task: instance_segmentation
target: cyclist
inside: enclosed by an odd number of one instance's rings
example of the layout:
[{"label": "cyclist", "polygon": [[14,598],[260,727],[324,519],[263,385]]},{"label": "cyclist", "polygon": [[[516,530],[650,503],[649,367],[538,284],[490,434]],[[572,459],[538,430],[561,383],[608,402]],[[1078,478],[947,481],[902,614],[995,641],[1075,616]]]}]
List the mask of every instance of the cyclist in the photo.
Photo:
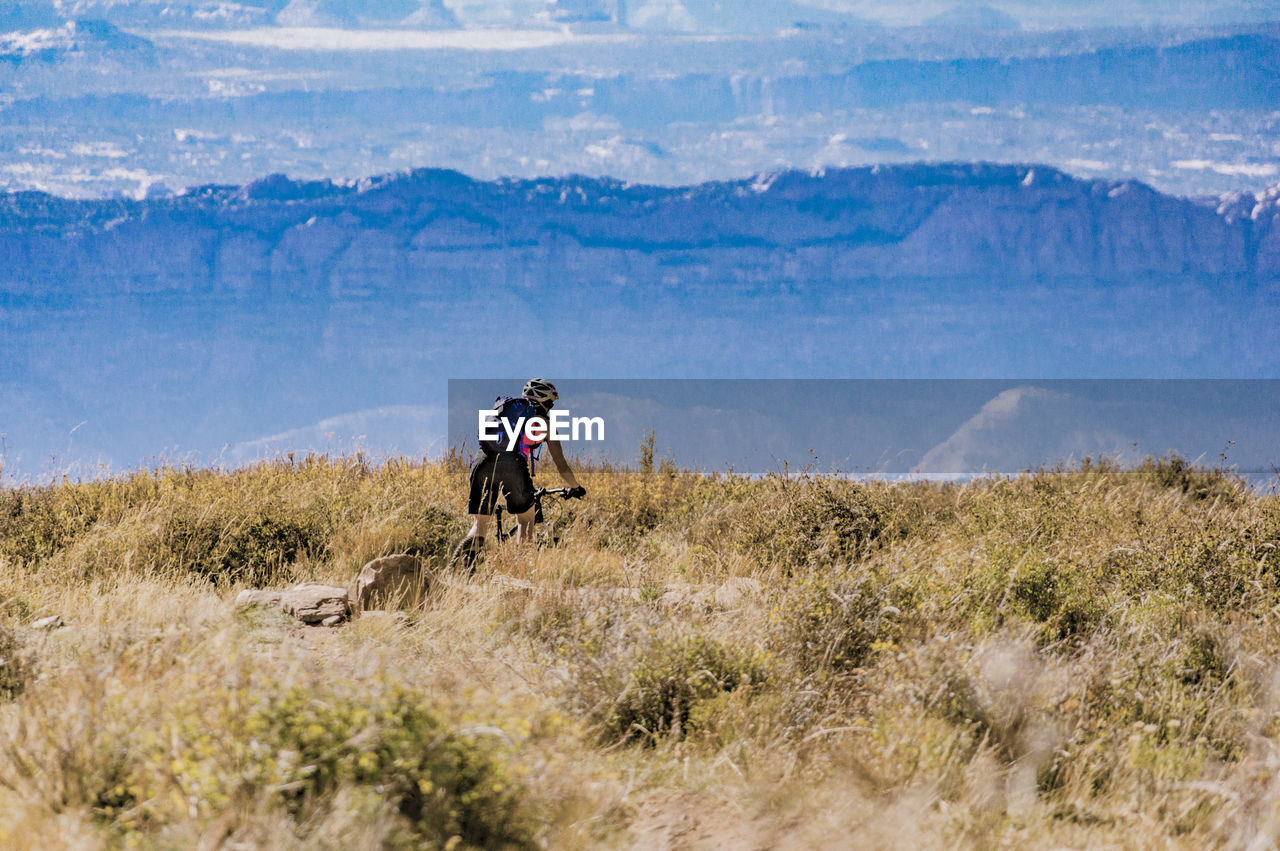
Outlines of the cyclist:
[{"label": "cyclist", "polygon": [[[497,500],[505,494],[507,510],[518,518],[517,542],[524,543],[532,541],[536,513],[532,474],[541,443],[546,443],[552,460],[560,476],[570,488],[569,497],[580,497],[586,494],[566,460],[560,443],[549,438],[533,444],[522,435],[513,450],[507,443],[507,435],[499,422],[500,439],[496,442],[481,440],[481,453],[471,468],[468,513],[471,523],[470,529],[453,554],[450,563],[473,570],[488,533]],[[499,420],[506,420],[513,431],[521,417],[538,416],[549,424],[548,415],[559,396],[554,384],[536,377],[525,384],[520,397],[501,397],[494,402]]]}]

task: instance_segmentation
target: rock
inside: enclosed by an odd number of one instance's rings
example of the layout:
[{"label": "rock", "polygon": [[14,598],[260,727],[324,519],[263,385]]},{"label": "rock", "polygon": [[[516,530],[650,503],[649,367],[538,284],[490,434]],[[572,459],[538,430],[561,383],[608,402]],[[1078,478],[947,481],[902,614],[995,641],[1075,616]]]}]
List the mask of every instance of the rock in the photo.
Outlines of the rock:
[{"label": "rock", "polygon": [[350,609],[349,595],[347,589],[315,583],[305,583],[289,588],[280,595],[280,606],[286,612],[306,623],[320,623],[333,615],[345,619]]},{"label": "rock", "polygon": [[325,627],[337,627],[344,619],[344,617],[340,615],[332,615],[322,620],[321,625]]},{"label": "rock", "polygon": [[248,589],[239,593],[235,602],[236,607],[241,608],[256,605],[279,608],[305,623],[331,625],[328,621],[335,619],[334,624],[346,619],[350,610],[349,595],[347,589],[315,583],[305,583],[282,590],[270,590]]},{"label": "rock", "polygon": [[357,579],[355,594],[355,609],[370,609],[411,608],[420,605],[434,578],[430,571],[426,569],[418,557],[409,555],[392,555],[372,560],[363,567]]},{"label": "rock", "polygon": [[254,605],[262,605],[270,607],[277,607],[281,605],[282,592],[278,590],[259,590],[250,589],[239,592],[234,605],[238,608]]},{"label": "rock", "polygon": [[33,629],[50,630],[56,629],[62,627],[64,623],[63,619],[58,615],[53,615],[47,617],[41,618],[34,621],[31,625]]},{"label": "rock", "polygon": [[709,610],[713,608],[728,610],[739,608],[750,598],[759,595],[762,591],[762,586],[758,580],[742,577],[733,577],[714,590],[702,589],[687,584],[675,583],[664,586],[663,592],[657,601],[663,607],[677,609]]},{"label": "rock", "polygon": [[732,577],[724,582],[714,593],[714,598],[716,606],[722,609],[733,609],[741,607],[749,598],[759,596],[762,592],[762,587],[760,582],[754,578],[740,577]]},{"label": "rock", "polygon": [[674,583],[665,586],[663,594],[658,598],[658,603],[664,607],[676,609],[696,609],[700,610],[709,608],[710,596],[706,591],[694,590],[691,585]]}]

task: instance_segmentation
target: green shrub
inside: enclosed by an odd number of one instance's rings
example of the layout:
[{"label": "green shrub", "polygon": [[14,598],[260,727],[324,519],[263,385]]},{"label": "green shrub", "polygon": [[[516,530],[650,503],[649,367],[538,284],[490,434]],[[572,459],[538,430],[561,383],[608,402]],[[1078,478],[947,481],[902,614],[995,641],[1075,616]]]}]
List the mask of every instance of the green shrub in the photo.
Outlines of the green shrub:
[{"label": "green shrub", "polygon": [[609,704],[604,722],[605,737],[609,740],[636,740],[652,745],[667,737],[679,739],[689,732],[690,715],[699,703],[764,679],[764,672],[749,653],[699,636],[655,642],[632,660],[621,691]]},{"label": "green shrub", "polygon": [[1015,611],[1042,626],[1040,638],[1047,641],[1067,639],[1084,635],[1100,620],[1103,611],[1099,598],[1101,589],[1089,587],[1087,579],[1074,564],[1056,564],[1046,561],[1035,561],[1022,567],[1015,575],[1009,587],[1010,600]]},{"label": "green shrub", "polygon": [[803,672],[827,671],[846,672],[869,664],[879,645],[897,642],[902,637],[904,610],[911,607],[911,596],[905,589],[889,587],[868,572],[851,570],[835,573],[815,571],[796,581],[773,610],[770,621],[775,625],[772,648],[781,657],[793,660]]},{"label": "green shrub", "polygon": [[12,562],[32,564],[50,556],[69,544],[97,521],[101,503],[93,486],[64,484],[59,486],[10,490],[0,490],[0,555]]},{"label": "green shrub", "polygon": [[1160,487],[1177,490],[1196,500],[1207,500],[1217,498],[1233,504],[1239,501],[1243,494],[1244,487],[1241,481],[1225,471],[1195,466],[1176,454],[1170,454],[1158,459],[1147,457],[1138,468],[1139,474]]},{"label": "green shrub", "polygon": [[301,556],[322,557],[327,549],[327,537],[319,519],[302,513],[264,508],[253,514],[240,517],[207,516],[193,517],[183,514],[173,517],[167,523],[156,560],[161,564],[170,564],[218,582],[274,583],[284,568]]},{"label": "green shrub", "polygon": [[1179,679],[1184,685],[1213,687],[1225,681],[1231,669],[1231,664],[1220,636],[1208,629],[1202,628],[1193,632],[1188,638],[1176,673]]},{"label": "green shrub", "polygon": [[[538,825],[522,796],[522,776],[514,765],[510,739],[498,728],[450,722],[421,692],[380,678],[365,681],[313,679],[305,684],[283,682],[264,669],[219,670],[216,659],[181,669],[159,694],[146,688],[120,689],[99,678],[42,681],[18,709],[27,716],[11,729],[0,764],[0,789],[16,792],[56,813],[90,813],[111,846],[187,846],[177,838],[166,841],[165,830],[192,826],[197,834],[219,823],[232,832],[264,816],[292,832],[298,846],[325,847],[324,822],[335,814],[348,820],[369,804],[382,847],[534,847]],[[234,684],[219,678],[232,672]]]},{"label": "green shrub", "polygon": [[0,604],[0,612],[18,622],[25,621],[31,617],[36,608],[28,598],[19,593]]},{"label": "green shrub", "polygon": [[778,478],[769,489],[759,489],[754,500],[744,506],[739,521],[739,534],[742,545],[766,566],[777,566],[787,575],[799,566],[837,563],[859,556],[881,533],[884,523],[877,501],[866,487],[850,482],[805,477],[797,482]]},{"label": "green shrub", "polygon": [[691,507],[691,497],[701,478],[694,474],[668,468],[652,474],[614,474],[591,486],[591,498],[583,504],[568,503],[558,504],[550,511],[564,527],[577,521],[594,538],[598,546],[629,553],[642,546],[649,533],[677,517],[688,514]]},{"label": "green shrub", "polygon": [[448,557],[450,546],[460,534],[460,520],[458,516],[436,506],[428,505],[420,508],[409,517],[409,529],[393,544],[394,551],[416,555],[429,559],[433,557]]},{"label": "green shrub", "polygon": [[[223,704],[197,706],[178,703],[171,713],[168,730],[142,739],[149,743],[118,790],[123,798],[110,812],[117,813],[143,802],[132,818],[136,828],[148,820],[162,823],[182,814],[168,812],[176,790],[179,800],[198,800],[206,818],[246,800],[271,802],[292,818],[301,839],[316,815],[333,806],[343,790],[374,793],[399,816],[408,846],[442,847],[456,836],[468,847],[532,847],[536,825],[521,803],[519,780],[506,765],[504,740],[489,728],[453,729],[429,708],[424,695],[398,685],[367,695],[338,684],[334,687],[291,687],[280,692],[259,694],[256,707],[237,713],[234,694]],[[219,723],[217,738],[211,736],[210,721]]]},{"label": "green shrub", "polygon": [[[453,732],[423,706],[423,697],[398,687],[372,706],[353,695],[319,702],[310,690],[291,690],[247,719],[247,730],[260,730],[262,738],[274,744],[277,755],[290,755],[287,766],[276,762],[271,776],[259,775],[279,787],[290,812],[298,817],[312,799],[331,794],[346,783],[375,788],[408,820],[419,839],[441,843],[456,835],[476,847],[531,845],[531,827],[518,808],[517,784],[505,774],[492,749],[492,740],[482,735]],[[249,771],[262,770],[251,764],[243,767]]]}]

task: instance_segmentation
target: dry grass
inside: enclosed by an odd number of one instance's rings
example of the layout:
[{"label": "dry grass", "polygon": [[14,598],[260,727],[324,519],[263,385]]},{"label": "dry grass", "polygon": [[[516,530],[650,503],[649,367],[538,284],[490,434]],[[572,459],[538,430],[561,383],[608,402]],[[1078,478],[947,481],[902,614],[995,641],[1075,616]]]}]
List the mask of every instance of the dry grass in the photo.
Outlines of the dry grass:
[{"label": "dry grass", "polygon": [[[1098,464],[961,486],[861,484],[820,477],[748,479],[659,470],[588,469],[588,500],[550,507],[560,545],[532,551],[496,547],[473,581],[447,576],[406,628],[368,618],[334,631],[301,627],[270,611],[235,612],[231,603],[239,587],[309,580],[347,583],[366,559],[393,552],[416,551],[438,568],[462,529],[465,465],[310,458],[226,473],[167,470],[108,481],[0,493],[0,844],[39,847],[707,847],[958,846],[1270,847],[1280,835],[1280,584],[1280,499],[1253,495],[1232,479],[1166,459],[1129,472]],[[57,613],[66,627],[36,632],[33,620]]]}]

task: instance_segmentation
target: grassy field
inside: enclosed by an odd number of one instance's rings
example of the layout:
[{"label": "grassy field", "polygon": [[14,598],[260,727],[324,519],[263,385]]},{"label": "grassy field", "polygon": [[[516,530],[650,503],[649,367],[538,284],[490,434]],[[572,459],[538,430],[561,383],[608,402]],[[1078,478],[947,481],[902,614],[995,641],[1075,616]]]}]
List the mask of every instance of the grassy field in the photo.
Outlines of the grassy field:
[{"label": "grassy field", "polygon": [[[859,484],[815,475],[753,479],[693,474],[647,463],[640,470],[587,469],[587,500],[550,506],[558,547],[493,548],[473,579],[444,572],[443,557],[464,530],[465,465],[457,461],[371,465],[358,458],[306,458],[227,473],[174,470],[0,493],[0,846],[97,848],[666,847],[1271,847],[1280,835],[1280,498],[1257,496],[1232,479],[1169,459],[1126,471],[1098,464],[963,485]],[[349,585],[365,560],[405,550],[422,554],[439,570],[433,593],[406,626],[367,617],[335,629],[302,626],[277,611],[233,607],[237,590],[312,580]],[[60,614],[66,626],[37,631],[33,620]]]}]

